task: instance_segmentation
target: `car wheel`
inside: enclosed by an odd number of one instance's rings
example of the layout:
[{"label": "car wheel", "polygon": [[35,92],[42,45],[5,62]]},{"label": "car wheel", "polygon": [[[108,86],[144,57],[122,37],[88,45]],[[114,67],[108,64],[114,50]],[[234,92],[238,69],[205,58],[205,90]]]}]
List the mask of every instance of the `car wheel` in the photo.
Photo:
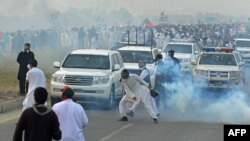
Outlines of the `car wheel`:
[{"label": "car wheel", "polygon": [[113,85],[110,92],[109,100],[108,98],[104,104],[104,110],[110,110],[114,108],[115,104],[115,89]]}]

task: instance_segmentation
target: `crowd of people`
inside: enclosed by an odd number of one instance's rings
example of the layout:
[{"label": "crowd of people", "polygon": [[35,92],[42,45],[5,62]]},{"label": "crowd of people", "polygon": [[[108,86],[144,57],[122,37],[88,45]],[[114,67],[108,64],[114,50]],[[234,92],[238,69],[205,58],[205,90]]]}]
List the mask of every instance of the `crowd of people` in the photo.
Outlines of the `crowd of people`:
[{"label": "crowd of people", "polygon": [[[157,26],[150,27],[138,26],[93,26],[90,28],[78,27],[62,30],[49,29],[39,30],[19,30],[15,32],[0,32],[0,53],[7,52],[19,52],[20,48],[26,41],[33,45],[33,49],[52,48],[70,48],[74,49],[83,48],[97,48],[110,49],[116,47],[119,42],[133,41],[137,40],[139,44],[140,43],[151,44],[155,45],[159,48],[164,47],[171,39],[176,38],[176,39],[183,38],[190,38],[195,39],[203,45],[207,45],[224,46],[232,41],[234,37],[240,33],[249,32],[249,28],[247,24],[236,23],[232,24],[189,24],[182,25],[180,24],[172,24]],[[128,35],[128,31],[130,31],[129,38]],[[152,44],[152,38],[154,42]]]}]

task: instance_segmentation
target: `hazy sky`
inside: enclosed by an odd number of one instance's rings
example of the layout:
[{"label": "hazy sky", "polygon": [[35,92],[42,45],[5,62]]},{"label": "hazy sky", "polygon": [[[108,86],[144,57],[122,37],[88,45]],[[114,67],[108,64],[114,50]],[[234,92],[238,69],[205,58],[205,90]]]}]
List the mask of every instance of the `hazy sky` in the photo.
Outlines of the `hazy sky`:
[{"label": "hazy sky", "polygon": [[47,7],[63,12],[67,11],[70,7],[83,8],[90,7],[94,8],[98,7],[103,10],[109,10],[118,9],[124,7],[134,14],[139,15],[147,13],[150,13],[151,15],[156,14],[158,15],[161,11],[165,10],[167,13],[174,14],[195,14],[199,12],[204,12],[202,13],[209,12],[218,13],[230,15],[250,15],[250,0],[0,0],[1,3],[0,8],[0,13],[4,15],[13,15],[24,16],[31,15],[39,13],[45,12],[38,8],[42,4],[40,3],[47,5]]}]

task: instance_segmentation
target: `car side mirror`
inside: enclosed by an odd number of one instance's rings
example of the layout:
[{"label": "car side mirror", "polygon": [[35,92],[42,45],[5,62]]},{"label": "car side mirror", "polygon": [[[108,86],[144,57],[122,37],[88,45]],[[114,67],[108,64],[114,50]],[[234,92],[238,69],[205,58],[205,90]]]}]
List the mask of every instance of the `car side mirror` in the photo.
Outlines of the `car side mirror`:
[{"label": "car side mirror", "polygon": [[244,62],[240,62],[239,65],[240,67],[244,65],[246,63]]},{"label": "car side mirror", "polygon": [[200,52],[198,51],[193,52],[196,54],[197,54]]},{"label": "car side mirror", "polygon": [[113,71],[119,70],[121,67],[119,64],[115,64]]},{"label": "car side mirror", "polygon": [[56,68],[60,68],[60,62],[53,62],[53,66]]},{"label": "car side mirror", "polygon": [[197,64],[195,59],[191,59],[191,63],[192,65],[196,65]]}]

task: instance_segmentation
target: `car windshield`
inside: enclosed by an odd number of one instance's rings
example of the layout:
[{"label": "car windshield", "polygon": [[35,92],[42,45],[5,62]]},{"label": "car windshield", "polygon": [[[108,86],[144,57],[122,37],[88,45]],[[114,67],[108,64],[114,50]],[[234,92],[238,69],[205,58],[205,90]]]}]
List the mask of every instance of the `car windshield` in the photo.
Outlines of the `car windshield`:
[{"label": "car windshield", "polygon": [[166,52],[170,50],[174,50],[176,52],[174,53],[179,53],[192,54],[192,46],[191,45],[177,44],[168,44],[163,51]]},{"label": "car windshield", "polygon": [[62,67],[67,68],[79,68],[96,69],[109,69],[110,67],[109,57],[108,56],[94,55],[89,55],[75,54],[72,54],[68,55],[62,66]]},{"label": "car windshield", "polygon": [[124,50],[119,50],[120,53],[124,62],[127,63],[138,63],[140,59],[141,60],[142,60],[146,63],[151,63],[149,64],[153,63],[153,56],[151,52],[152,51],[140,51]]},{"label": "car windshield", "polygon": [[202,65],[222,65],[235,66],[237,65],[234,55],[230,54],[203,54],[200,59],[199,64]]},{"label": "car windshield", "polygon": [[250,41],[238,41],[240,40],[236,41],[236,45],[239,47],[250,47]]}]

